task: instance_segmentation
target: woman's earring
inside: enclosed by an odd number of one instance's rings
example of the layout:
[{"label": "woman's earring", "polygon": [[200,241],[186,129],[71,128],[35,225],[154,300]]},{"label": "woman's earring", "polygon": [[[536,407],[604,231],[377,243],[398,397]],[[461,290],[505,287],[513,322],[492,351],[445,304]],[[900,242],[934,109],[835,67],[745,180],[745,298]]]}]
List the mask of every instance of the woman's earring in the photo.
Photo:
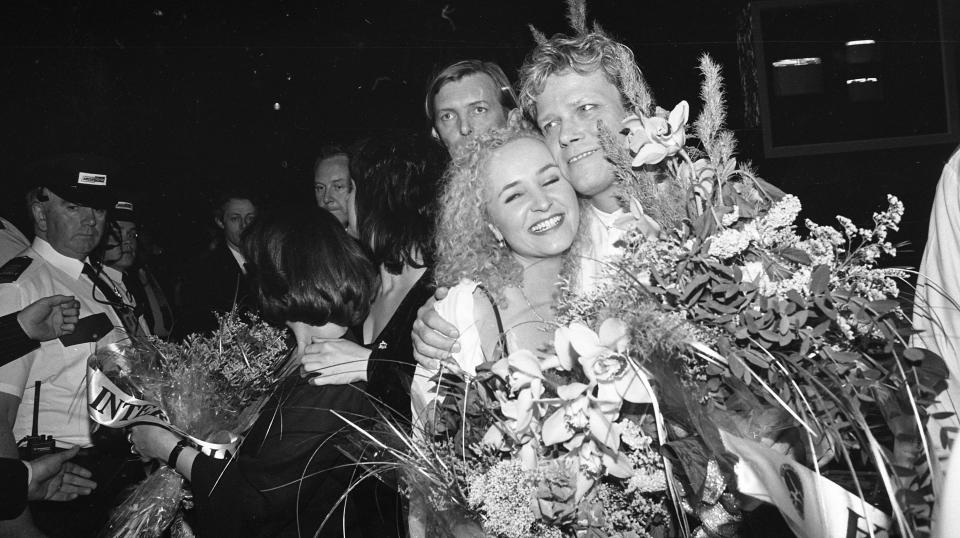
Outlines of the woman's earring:
[{"label": "woman's earring", "polygon": [[504,239],[502,235],[492,224],[488,223],[488,227],[496,239],[498,244],[498,247],[502,249],[506,246]]}]

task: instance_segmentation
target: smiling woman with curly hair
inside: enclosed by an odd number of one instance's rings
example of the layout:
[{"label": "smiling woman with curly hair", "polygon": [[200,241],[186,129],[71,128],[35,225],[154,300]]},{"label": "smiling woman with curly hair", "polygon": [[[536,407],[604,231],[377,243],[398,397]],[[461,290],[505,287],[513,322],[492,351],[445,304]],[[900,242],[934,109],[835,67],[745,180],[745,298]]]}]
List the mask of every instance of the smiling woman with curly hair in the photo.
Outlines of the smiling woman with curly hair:
[{"label": "smiling woman with curly hair", "polygon": [[439,284],[453,286],[465,278],[480,282],[502,300],[502,290],[509,285],[516,286],[521,280],[522,266],[511,254],[509,249],[503,248],[490,228],[487,213],[487,190],[484,185],[484,168],[493,152],[513,141],[524,138],[540,141],[543,137],[531,131],[519,129],[496,130],[472,140],[458,158],[452,161],[445,175],[444,185],[439,204],[440,209],[436,238],[436,279]]},{"label": "smiling woman with curly hair", "polygon": [[[555,315],[553,310],[559,288],[561,269],[577,235],[580,217],[578,198],[569,182],[564,178],[539,134],[517,128],[490,132],[473,140],[448,168],[440,201],[440,214],[436,234],[436,277],[439,284],[451,287],[447,296],[434,306],[442,317],[454,324],[460,333],[460,351],[453,353],[453,359],[466,374],[473,374],[477,365],[519,348],[536,351],[552,340]],[[429,405],[437,396],[436,385],[430,381],[432,373],[420,366],[415,377],[414,393],[424,401],[414,400],[414,411],[421,420],[429,420]]]}]

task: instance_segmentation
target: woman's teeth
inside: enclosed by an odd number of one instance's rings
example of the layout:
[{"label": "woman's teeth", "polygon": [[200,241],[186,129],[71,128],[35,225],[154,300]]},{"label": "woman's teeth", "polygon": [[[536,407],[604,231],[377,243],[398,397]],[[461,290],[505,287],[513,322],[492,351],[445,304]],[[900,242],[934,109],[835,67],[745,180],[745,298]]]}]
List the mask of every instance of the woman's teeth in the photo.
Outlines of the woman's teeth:
[{"label": "woman's teeth", "polygon": [[530,227],[530,231],[536,233],[540,233],[555,227],[559,225],[562,220],[562,215],[556,215],[554,216],[539,222]]}]

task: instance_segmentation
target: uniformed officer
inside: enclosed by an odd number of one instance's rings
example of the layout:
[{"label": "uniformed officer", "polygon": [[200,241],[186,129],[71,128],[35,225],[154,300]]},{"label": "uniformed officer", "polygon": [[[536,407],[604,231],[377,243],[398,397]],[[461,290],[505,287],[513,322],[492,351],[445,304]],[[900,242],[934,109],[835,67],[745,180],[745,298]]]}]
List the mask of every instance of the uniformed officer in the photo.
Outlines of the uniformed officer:
[{"label": "uniformed officer", "polygon": [[172,310],[159,284],[139,254],[139,235],[137,218],[134,203],[127,200],[118,200],[108,217],[108,224],[96,256],[101,259],[104,276],[108,277],[123,301],[134,307],[140,322],[145,332],[163,338],[169,336],[173,320]]},{"label": "uniformed officer", "polygon": [[[28,535],[40,528],[50,536],[64,535],[79,536],[95,534],[104,521],[113,499],[104,497],[111,491],[103,485],[113,483],[126,458],[95,444],[85,404],[85,374],[87,358],[101,345],[122,341],[132,325],[121,301],[89,263],[88,255],[100,241],[108,208],[114,203],[108,185],[114,179],[114,167],[109,161],[90,155],[71,154],[54,158],[32,169],[31,182],[35,186],[28,195],[30,214],[36,237],[31,246],[0,268],[0,316],[18,311],[40,298],[58,294],[74,296],[80,306],[79,319],[73,333],[41,344],[39,348],[0,368],[0,457],[17,457],[17,443],[30,435],[35,409],[39,434],[53,436],[59,448],[80,447],[80,463],[93,471],[100,488],[89,499],[57,504],[54,514],[32,518],[31,511],[45,511],[44,503],[34,506],[0,528],[0,534]],[[38,380],[40,384],[37,398],[34,388]]]}]

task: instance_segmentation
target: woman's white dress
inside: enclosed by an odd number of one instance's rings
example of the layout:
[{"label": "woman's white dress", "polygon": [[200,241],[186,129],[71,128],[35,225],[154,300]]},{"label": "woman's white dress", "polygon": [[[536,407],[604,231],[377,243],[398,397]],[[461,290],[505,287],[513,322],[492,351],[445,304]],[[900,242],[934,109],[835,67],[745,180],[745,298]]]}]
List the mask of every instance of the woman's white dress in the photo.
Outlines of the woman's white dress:
[{"label": "woman's white dress", "polygon": [[[484,359],[477,322],[474,318],[474,293],[479,286],[475,281],[465,280],[459,284],[450,288],[446,298],[435,303],[434,307],[441,316],[456,327],[460,334],[460,351],[452,355],[457,366],[467,375],[475,375],[477,366],[483,363]],[[411,403],[415,432],[422,423],[418,419],[423,418],[437,398],[437,384],[430,379],[438,373],[427,369],[418,364],[411,387]]]}]

